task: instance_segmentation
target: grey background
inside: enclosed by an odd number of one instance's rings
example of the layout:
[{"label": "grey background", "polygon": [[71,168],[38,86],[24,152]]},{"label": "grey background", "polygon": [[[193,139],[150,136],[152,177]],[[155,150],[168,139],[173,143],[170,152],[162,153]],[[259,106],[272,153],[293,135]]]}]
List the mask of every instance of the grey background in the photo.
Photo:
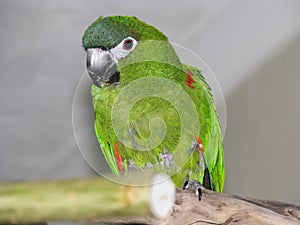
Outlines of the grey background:
[{"label": "grey background", "polygon": [[[205,60],[214,72],[224,93],[227,109],[227,127],[224,139],[227,177],[225,192],[260,198],[279,200],[300,204],[300,163],[299,139],[300,129],[300,78],[299,74],[300,44],[300,2],[296,0],[267,1],[251,0],[245,1],[231,0],[213,1],[209,0],[201,1],[143,1],[139,0],[123,1],[75,1],[1,0],[0,5],[0,65],[1,69],[0,84],[0,181],[79,177],[96,174],[88,166],[78,150],[73,133],[72,122],[72,103],[76,87],[85,69],[85,53],[81,47],[81,36],[86,27],[100,15],[124,14],[133,15],[155,26],[167,34],[171,41],[191,49]],[[81,98],[87,114],[92,113],[88,90]],[[92,134],[90,146],[98,146]],[[86,124],[92,124],[92,116],[86,120]],[[220,99],[215,99],[219,105]]]}]

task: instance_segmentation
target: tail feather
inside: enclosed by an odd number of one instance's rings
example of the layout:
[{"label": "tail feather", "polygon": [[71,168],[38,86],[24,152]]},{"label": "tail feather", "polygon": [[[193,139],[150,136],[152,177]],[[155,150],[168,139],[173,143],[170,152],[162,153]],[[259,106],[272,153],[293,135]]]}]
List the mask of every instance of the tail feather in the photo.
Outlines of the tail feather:
[{"label": "tail feather", "polygon": [[213,190],[214,190],[214,187],[212,182],[211,175],[209,172],[208,168],[205,168],[203,180],[203,185],[206,189]]}]

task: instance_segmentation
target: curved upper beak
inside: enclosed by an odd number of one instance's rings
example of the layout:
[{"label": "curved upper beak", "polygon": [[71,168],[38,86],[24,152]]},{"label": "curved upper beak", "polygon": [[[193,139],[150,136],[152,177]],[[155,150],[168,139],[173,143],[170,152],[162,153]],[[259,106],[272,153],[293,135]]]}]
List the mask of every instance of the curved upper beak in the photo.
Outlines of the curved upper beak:
[{"label": "curved upper beak", "polygon": [[88,72],[93,82],[96,86],[101,87],[102,82],[103,83],[110,83],[110,84],[114,83],[119,82],[119,73],[117,69],[116,63],[114,62],[113,57],[109,51],[105,51],[100,48],[90,48],[88,49],[87,50],[87,59],[86,64]]}]

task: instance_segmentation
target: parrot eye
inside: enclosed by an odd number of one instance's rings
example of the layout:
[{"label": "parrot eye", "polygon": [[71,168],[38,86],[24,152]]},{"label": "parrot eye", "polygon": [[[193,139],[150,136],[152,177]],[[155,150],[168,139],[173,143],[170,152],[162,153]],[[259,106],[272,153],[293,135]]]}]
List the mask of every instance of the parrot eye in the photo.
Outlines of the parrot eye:
[{"label": "parrot eye", "polygon": [[131,39],[126,39],[123,43],[123,48],[126,50],[131,50],[133,46],[133,40]]}]

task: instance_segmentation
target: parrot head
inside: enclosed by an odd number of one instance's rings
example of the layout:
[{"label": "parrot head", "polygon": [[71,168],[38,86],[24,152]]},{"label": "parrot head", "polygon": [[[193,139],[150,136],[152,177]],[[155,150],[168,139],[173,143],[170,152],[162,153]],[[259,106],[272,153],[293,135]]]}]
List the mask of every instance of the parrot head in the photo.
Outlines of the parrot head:
[{"label": "parrot head", "polygon": [[108,17],[100,17],[86,29],[82,38],[82,44],[87,54],[86,64],[88,72],[95,85],[100,87],[104,84],[117,84],[120,80],[120,73],[118,70],[117,64],[121,61],[130,56],[131,52],[137,51],[136,47],[141,42],[151,40],[168,42],[168,39],[164,34],[152,26],[145,23],[132,16],[110,16]]}]

